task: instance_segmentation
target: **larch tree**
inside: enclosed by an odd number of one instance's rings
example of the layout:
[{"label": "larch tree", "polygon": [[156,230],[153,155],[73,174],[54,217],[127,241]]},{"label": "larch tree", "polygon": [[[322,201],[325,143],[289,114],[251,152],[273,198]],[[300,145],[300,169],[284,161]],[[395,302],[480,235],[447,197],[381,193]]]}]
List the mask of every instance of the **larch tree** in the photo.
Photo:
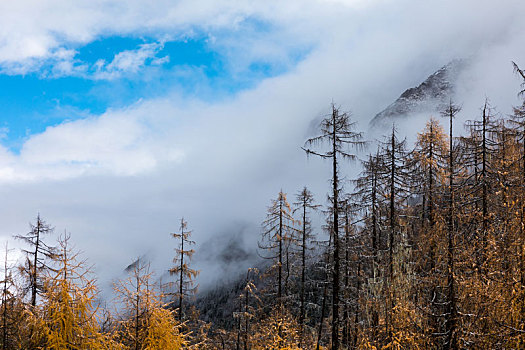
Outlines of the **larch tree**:
[{"label": "larch tree", "polygon": [[[520,330],[521,334],[518,333],[518,339],[515,345],[519,348],[525,347],[525,98],[521,105],[513,108],[513,114],[511,117],[511,121],[519,150],[519,160],[517,163],[517,174],[514,187],[518,195],[516,202],[518,208],[515,212],[516,214],[514,234],[516,245],[516,255],[519,259],[515,264],[518,268],[516,279],[520,281],[518,290],[515,292],[520,296],[516,314],[516,328]],[[517,95],[521,97],[525,97],[525,72],[514,62],[512,62],[515,72],[523,79],[521,85],[522,90]]]},{"label": "larch tree", "polygon": [[9,254],[8,244],[6,243],[5,247],[4,266],[3,270],[4,274],[2,282],[0,281],[2,287],[1,308],[2,346],[3,350],[14,348],[15,344],[12,338],[13,328],[13,318],[14,314],[12,304],[15,297],[13,293],[14,283],[13,274],[8,263],[8,252]]},{"label": "larch tree", "polygon": [[42,293],[43,289],[43,277],[46,272],[50,271],[50,267],[53,261],[57,260],[58,256],[56,247],[47,244],[44,240],[44,236],[53,233],[53,228],[44,221],[38,213],[35,225],[30,224],[30,232],[23,235],[16,235],[15,238],[19,239],[29,246],[27,249],[21,249],[26,256],[25,263],[21,268],[22,273],[27,277],[28,283],[27,288],[30,295],[30,305],[34,308],[37,303],[37,295]]},{"label": "larch tree", "polygon": [[305,186],[296,196],[296,199],[294,212],[299,212],[301,216],[300,223],[301,229],[298,230],[297,244],[299,249],[300,265],[300,296],[299,294],[300,304],[299,320],[300,328],[300,337],[299,346],[302,346],[304,335],[305,320],[306,312],[305,308],[306,300],[305,292],[306,288],[306,275],[308,252],[312,249],[311,242],[314,238],[312,231],[310,215],[311,211],[315,211],[320,207],[315,203],[313,195]]},{"label": "larch tree", "polygon": [[523,83],[522,81],[521,87],[524,89],[519,92],[519,94],[520,96],[525,95],[525,70],[520,69],[520,67],[514,62],[512,62],[513,67],[515,72],[523,78]]},{"label": "larch tree", "polygon": [[120,322],[118,334],[120,342],[124,344],[128,348],[134,350],[142,349],[146,338],[149,319],[149,314],[151,302],[153,298],[152,293],[153,291],[151,277],[150,265],[144,262],[139,258],[125,269],[130,275],[124,280],[118,280],[113,287],[118,299],[123,306],[120,318]]},{"label": "larch tree", "polygon": [[448,198],[447,223],[447,266],[446,270],[447,286],[447,294],[445,318],[445,334],[444,349],[457,349],[456,338],[457,308],[455,271],[456,227],[455,223],[456,219],[455,175],[457,174],[456,165],[457,152],[455,150],[453,127],[454,119],[461,109],[450,100],[448,105],[441,113],[442,116],[449,119],[449,126],[448,167],[448,179],[447,194]]},{"label": "larch tree", "polygon": [[358,339],[360,331],[360,307],[362,279],[361,276],[365,265],[362,259],[366,256],[365,247],[366,243],[363,239],[362,231],[357,230],[353,220],[360,207],[352,202],[353,196],[348,196],[341,202],[343,221],[343,228],[344,236],[342,240],[344,257],[342,260],[343,270],[343,280],[342,284],[343,288],[342,299],[343,309],[342,346],[346,348],[356,348],[358,344]]},{"label": "larch tree", "polygon": [[183,349],[186,342],[185,337],[180,330],[180,325],[177,321],[173,312],[160,306],[160,301],[157,299],[153,299],[153,306],[150,310],[149,321],[143,348],[145,350],[179,350]]},{"label": "larch tree", "polygon": [[153,281],[153,274],[149,264],[138,259],[128,267],[129,275],[125,280],[120,280],[115,283],[114,288],[118,299],[122,304],[118,337],[127,350],[159,350],[163,349],[176,350],[182,349],[187,340],[180,330],[181,323],[177,321],[174,312],[164,307],[162,303],[163,296],[157,285]]},{"label": "larch tree", "polygon": [[[339,329],[341,320],[339,315],[340,301],[341,271],[339,225],[339,213],[340,209],[339,205],[340,193],[342,189],[339,174],[339,162],[345,159],[353,161],[356,157],[355,153],[351,153],[351,149],[359,148],[364,146],[362,139],[362,133],[354,131],[355,127],[355,122],[351,121],[350,113],[346,112],[341,112],[333,103],[331,113],[321,121],[320,128],[320,135],[307,140],[303,149],[308,155],[318,156],[324,159],[330,159],[332,162],[332,217],[333,215],[331,234],[333,237],[333,259],[332,282],[332,350],[338,350],[340,346]],[[324,143],[330,147],[326,150],[316,150],[312,147],[320,146]]]},{"label": "larch tree", "polygon": [[239,311],[234,313],[234,318],[237,318],[238,323],[237,336],[236,349],[241,349],[241,342],[243,345],[244,350],[248,350],[252,347],[250,333],[251,335],[251,322],[255,319],[260,308],[261,308],[262,302],[259,296],[256,284],[255,284],[259,274],[259,270],[256,268],[251,268],[247,271],[245,287],[239,297]]},{"label": "larch tree", "polygon": [[[326,311],[329,301],[328,302],[329,294],[329,287],[331,283],[331,270],[333,266],[332,234],[328,234],[328,241],[317,241],[315,242],[319,247],[323,253],[316,265],[320,279],[316,281],[317,283],[317,291],[322,291],[319,296],[320,312],[318,323],[316,350],[322,349],[321,343],[322,339],[326,337],[324,329],[325,327],[325,319],[327,318]],[[332,225],[329,217],[325,226],[324,224],[324,229],[330,231],[331,233]]]},{"label": "larch tree", "polygon": [[177,288],[178,286],[178,292],[177,294],[179,303],[178,304],[179,308],[178,312],[179,322],[182,322],[183,316],[183,305],[184,299],[195,294],[197,288],[194,284],[194,281],[200,271],[190,268],[190,261],[195,251],[190,247],[196,243],[190,239],[192,231],[188,230],[186,221],[182,218],[180,222],[179,233],[171,233],[172,237],[179,241],[179,246],[175,249],[176,255],[173,260],[174,266],[169,271],[170,274],[178,277]]},{"label": "larch tree", "polygon": [[422,242],[417,247],[417,254],[419,262],[419,273],[422,283],[418,287],[423,293],[421,298],[427,301],[429,307],[424,309],[429,316],[424,318],[428,320],[429,334],[442,334],[442,306],[445,299],[442,282],[443,261],[444,237],[444,213],[441,209],[446,205],[444,196],[446,185],[446,175],[448,148],[447,137],[438,121],[432,118],[427,123],[425,129],[418,135],[414,151],[412,152],[413,172],[412,194],[423,198],[419,216],[420,225],[410,225],[416,228],[412,234],[412,240]]},{"label": "larch tree", "polygon": [[[387,239],[387,256],[384,263],[385,270],[383,286],[385,291],[386,304],[385,317],[385,326],[387,343],[392,343],[395,330],[394,319],[394,314],[396,307],[396,300],[397,296],[402,294],[402,287],[404,292],[410,286],[405,283],[401,283],[401,280],[396,280],[396,266],[401,267],[406,260],[406,256],[398,256],[397,263],[394,256],[399,255],[397,249],[402,241],[403,229],[406,225],[403,221],[402,211],[405,207],[409,192],[411,180],[411,174],[407,163],[408,155],[406,148],[406,140],[400,141],[397,136],[397,131],[393,125],[391,134],[380,145],[380,149],[378,153],[378,161],[379,171],[378,186],[380,191],[385,199],[383,202],[384,207],[382,211],[384,213],[382,220],[388,234]],[[400,289],[395,288],[397,283]]]},{"label": "larch tree", "polygon": [[111,348],[111,344],[99,332],[99,327],[96,317],[97,307],[94,302],[97,295],[97,288],[94,279],[90,277],[89,269],[84,262],[78,259],[78,253],[74,252],[69,243],[69,234],[64,234],[59,241],[60,246],[59,263],[57,269],[46,278],[43,308],[43,318],[46,336],[46,348],[55,350],[70,349],[106,349]]},{"label": "larch tree", "polygon": [[380,182],[380,163],[379,150],[376,155],[369,155],[367,160],[362,161],[361,164],[363,169],[358,178],[353,181],[355,190],[352,196],[362,212],[364,213],[364,223],[370,237],[372,251],[371,268],[372,274],[374,278],[378,275],[379,253],[382,240],[380,219],[381,217],[380,208],[383,195],[380,191],[379,180]]},{"label": "larch tree", "polygon": [[487,100],[482,109],[482,116],[481,120],[474,120],[468,121],[466,125],[469,135],[463,138],[467,165],[470,171],[469,178],[467,178],[465,183],[471,191],[467,194],[472,204],[471,213],[471,223],[474,229],[475,235],[473,239],[478,244],[476,248],[476,270],[479,276],[484,274],[485,251],[487,247],[487,243],[489,232],[491,228],[491,203],[489,199],[489,193],[495,184],[495,174],[497,171],[493,165],[494,156],[496,151],[496,141],[494,137],[496,134],[496,124],[490,107]]},{"label": "larch tree", "polygon": [[382,188],[380,185],[379,151],[374,155],[369,155],[367,159],[361,162],[363,170],[353,182],[355,191],[352,195],[354,201],[357,205],[363,217],[362,222],[361,234],[369,243],[362,248],[370,255],[368,266],[367,295],[368,327],[367,342],[372,346],[378,346],[378,334],[381,297],[380,289],[382,279],[380,262],[385,245],[385,238],[382,234],[381,209],[383,206],[383,198],[386,196],[381,192]]},{"label": "larch tree", "polygon": [[251,349],[258,350],[274,349],[285,350],[298,350],[311,348],[314,344],[305,344],[300,347],[299,344],[299,335],[300,327],[296,319],[291,314],[288,309],[275,306],[266,317],[259,322],[258,326],[253,335],[254,340]]},{"label": "larch tree", "polygon": [[290,245],[295,238],[296,229],[291,207],[287,200],[286,194],[281,190],[278,195],[277,199],[271,201],[271,204],[267,211],[266,219],[263,223],[262,241],[258,243],[259,248],[267,252],[262,256],[266,259],[272,260],[273,264],[271,268],[272,271],[277,270],[277,280],[275,283],[276,300],[279,305],[283,305],[284,299],[288,292],[286,282],[289,277],[288,275],[289,271],[288,250]]},{"label": "larch tree", "polygon": [[457,314],[470,316],[458,318],[457,337],[456,341],[460,344],[484,348],[487,344],[487,335],[492,331],[491,319],[488,315],[492,312],[494,304],[490,253],[493,244],[492,240],[499,228],[494,215],[494,210],[498,205],[493,194],[498,188],[496,175],[498,171],[495,161],[498,148],[496,137],[498,124],[487,101],[481,109],[481,118],[468,121],[465,126],[468,134],[460,138],[461,162],[464,169],[464,174],[459,182],[461,185],[456,192],[457,197],[461,199],[461,204],[458,208],[458,243],[467,248],[460,250],[456,265],[458,288],[457,298],[458,302]]}]

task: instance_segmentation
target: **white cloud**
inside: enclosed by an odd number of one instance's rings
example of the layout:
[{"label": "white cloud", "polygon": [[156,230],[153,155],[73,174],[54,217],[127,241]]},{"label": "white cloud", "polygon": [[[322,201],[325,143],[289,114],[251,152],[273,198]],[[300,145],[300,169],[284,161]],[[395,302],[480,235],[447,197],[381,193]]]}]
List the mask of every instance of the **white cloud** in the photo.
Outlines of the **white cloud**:
[{"label": "white cloud", "polygon": [[13,182],[39,181],[48,179],[59,180],[86,175],[106,175],[127,176],[141,174],[154,170],[164,162],[180,162],[184,157],[184,153],[176,143],[166,138],[166,129],[171,122],[166,122],[165,118],[151,118],[148,113],[169,113],[172,108],[164,101],[145,102],[117,111],[109,111],[101,116],[66,122],[46,129],[43,133],[31,136],[24,144],[19,155],[13,155],[4,148],[0,148],[0,182],[6,183]]},{"label": "white cloud", "polygon": [[[59,50],[64,40],[86,42],[98,35],[152,32],[175,35],[191,29],[209,31],[213,48],[223,53],[233,67],[240,67],[269,56],[273,60],[285,60],[290,46],[313,48],[305,59],[281,76],[265,80],[254,88],[217,102],[207,103],[173,94],[82,120],[64,123],[29,138],[17,156],[0,147],[0,195],[9,206],[0,212],[4,235],[25,230],[27,221],[39,211],[57,226],[69,228],[81,248],[101,266],[123,267],[134,257],[150,251],[163,269],[170,263],[173,243],[168,235],[183,214],[194,229],[195,241],[202,242],[234,222],[248,222],[251,229],[245,233],[251,243],[257,239],[257,229],[269,200],[282,188],[291,194],[306,184],[313,189],[322,204],[330,166],[318,160],[307,161],[299,147],[307,136],[311,121],[326,112],[332,98],[345,109],[352,109],[361,129],[365,129],[369,119],[391,102],[405,89],[419,83],[440,66],[457,57],[473,56],[475,63],[462,81],[459,96],[464,105],[462,118],[476,117],[479,106],[488,94],[504,115],[515,104],[519,81],[513,74],[509,63],[512,59],[525,67],[525,48],[522,44],[525,24],[519,17],[525,6],[522,1],[434,1],[422,3],[416,1],[378,2],[360,7],[322,1],[224,1],[210,1],[197,5],[191,1],[146,3],[142,1],[111,3],[107,1],[77,2],[35,2],[21,22],[29,21],[28,29],[12,20],[0,29],[0,61],[13,63],[54,55],[65,62],[62,71],[67,71],[72,52]],[[110,63],[98,62],[99,71],[116,72],[136,69],[154,56],[154,46],[123,53]],[[15,45],[13,33],[39,44],[22,50]],[[6,16],[6,6],[25,8],[27,2],[15,5],[0,4],[0,20]],[[399,129],[406,133],[415,133],[414,122]],[[257,23],[244,32],[247,18]],[[348,166],[343,172],[350,177],[356,167]],[[264,31],[266,21],[272,28]]]},{"label": "white cloud", "polygon": [[106,80],[110,80],[118,78],[124,75],[136,74],[148,64],[160,66],[159,65],[169,62],[169,56],[159,58],[155,56],[163,48],[163,43],[154,42],[139,45],[137,49],[122,51],[116,54],[110,62],[100,59],[91,64],[80,61],[77,57],[77,51],[60,47],[54,51],[49,53],[45,59],[41,59],[32,57],[23,59],[19,61],[14,61],[4,62],[0,69],[3,74],[14,75],[21,75],[36,72],[44,78],[50,77],[55,78],[65,76],[73,76],[98,80],[102,79]]},{"label": "white cloud", "polygon": [[[15,3],[4,2],[0,3],[0,65],[4,71],[13,74],[24,74],[37,70],[45,63],[52,63],[56,60],[55,53],[65,47],[78,47],[102,36],[120,35],[124,36],[151,37],[161,40],[186,38],[197,35],[211,36],[218,38],[216,45],[230,60],[245,48],[250,48],[244,54],[249,61],[264,59],[281,59],[288,50],[285,45],[300,45],[313,42],[311,36],[315,31],[305,35],[298,35],[297,28],[303,28],[317,11],[312,12],[308,7],[321,8],[325,5],[318,5],[315,1],[307,2],[295,0],[284,3],[273,0],[265,2],[251,1],[205,0],[196,5],[193,1],[187,0],[175,2],[161,0],[150,2],[131,0],[124,3],[107,0],[97,0],[93,1],[81,0],[72,2],[62,0],[40,1],[22,0]],[[123,68],[140,67],[141,54],[148,55],[154,48],[146,46],[139,50],[123,52],[109,68],[116,72]],[[251,28],[250,20],[261,21],[277,28],[265,34],[259,34]],[[307,9],[303,16],[302,9]]]},{"label": "white cloud", "polygon": [[[104,62],[96,62],[97,69],[94,76],[97,79],[113,79],[119,77],[123,74],[128,73],[137,73],[141,68],[145,66],[147,60],[153,59],[162,47],[162,43],[149,43],[140,45],[138,49],[134,50],[127,50],[116,54],[111,62],[105,65]],[[154,61],[156,65],[164,63],[158,59]]]}]

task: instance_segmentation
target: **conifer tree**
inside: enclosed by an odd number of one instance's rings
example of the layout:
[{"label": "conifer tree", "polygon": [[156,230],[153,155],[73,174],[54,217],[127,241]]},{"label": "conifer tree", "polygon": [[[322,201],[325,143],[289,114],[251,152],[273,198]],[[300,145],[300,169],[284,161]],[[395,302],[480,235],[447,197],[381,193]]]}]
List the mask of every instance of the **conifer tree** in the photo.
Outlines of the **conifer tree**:
[{"label": "conifer tree", "polygon": [[[516,279],[519,280],[519,289],[514,293],[521,296],[517,299],[521,301],[516,306],[517,311],[516,324],[515,328],[521,330],[521,335],[518,335],[518,339],[515,345],[519,348],[525,347],[525,249],[525,98],[521,105],[513,108],[514,113],[511,117],[511,121],[513,128],[518,151],[518,162],[516,162],[516,174],[513,186],[517,193],[516,194],[515,206],[517,206],[514,230],[513,229],[516,245],[516,249],[518,260],[515,265],[518,267]],[[519,68],[517,64],[513,62],[514,71],[523,79],[521,86],[522,90],[517,95],[523,98],[525,95],[525,72]]]},{"label": "conifer tree", "polygon": [[311,226],[311,221],[309,216],[310,212],[318,209],[320,206],[315,204],[313,195],[305,186],[296,196],[295,208],[294,212],[300,212],[301,218],[301,228],[298,232],[297,243],[299,249],[301,277],[300,282],[300,296],[299,294],[300,304],[299,320],[300,328],[300,339],[299,346],[302,346],[304,336],[305,316],[306,313],[305,308],[306,300],[305,295],[306,279],[307,257],[308,251],[312,249],[310,245],[314,237]]},{"label": "conifer tree", "polygon": [[[349,112],[342,112],[332,103],[332,110],[330,115],[323,119],[320,125],[320,135],[307,140],[303,149],[309,155],[313,155],[332,160],[332,221],[331,234],[333,237],[333,259],[332,282],[332,350],[338,350],[340,345],[339,333],[340,319],[339,313],[340,303],[340,293],[341,273],[339,227],[339,201],[341,189],[341,185],[339,177],[339,160],[344,159],[355,160],[355,154],[351,153],[350,148],[363,147],[362,134],[354,131],[355,123],[351,121]],[[325,151],[317,151],[312,149],[313,146],[319,146],[323,143],[329,144],[329,149]]]},{"label": "conifer tree", "polygon": [[276,349],[283,350],[291,350],[310,349],[313,347],[313,343],[312,339],[305,339],[303,345],[299,347],[299,331],[300,327],[297,321],[286,308],[278,306],[272,309],[269,315],[260,320],[258,326],[253,335],[254,339],[251,349],[256,350]]},{"label": "conifer tree", "polygon": [[262,305],[257,288],[255,284],[255,280],[259,273],[258,269],[254,268],[250,268],[247,272],[245,287],[239,297],[239,312],[234,313],[234,318],[238,318],[238,328],[236,349],[241,349],[241,342],[243,345],[244,350],[248,350],[252,347],[251,334],[251,323],[255,318]]},{"label": "conifer tree", "polygon": [[46,339],[46,348],[58,350],[67,349],[107,349],[110,345],[99,332],[99,328],[96,317],[96,310],[95,299],[97,295],[97,290],[94,279],[89,277],[89,270],[85,265],[85,261],[78,261],[78,253],[74,252],[69,244],[70,235],[64,234],[59,241],[60,246],[59,265],[55,272],[46,278],[43,309],[43,318],[45,326]]},{"label": "conifer tree", "polygon": [[130,349],[138,350],[143,348],[147,332],[148,319],[152,298],[153,289],[151,279],[152,273],[148,264],[145,263],[139,258],[125,269],[129,272],[129,276],[124,280],[117,281],[114,285],[114,290],[118,299],[123,306],[123,313],[120,318],[119,335],[119,341]]},{"label": "conifer tree", "polygon": [[422,283],[418,287],[422,299],[428,302],[426,310],[428,317],[429,334],[440,334],[444,332],[441,325],[443,311],[442,306],[445,299],[442,282],[444,266],[442,266],[445,246],[444,231],[444,213],[442,209],[446,204],[444,196],[446,185],[446,175],[448,148],[445,132],[437,120],[431,118],[427,123],[425,128],[418,136],[412,156],[414,180],[412,186],[411,195],[422,197],[420,220],[421,224],[412,232],[412,239],[421,242],[417,247],[417,258],[419,262],[419,273]]},{"label": "conifer tree", "polygon": [[521,69],[520,68],[515,62],[512,62],[513,67],[515,72],[523,78],[523,81],[521,85],[524,89],[520,91],[518,95],[521,96],[525,94],[525,71]]},{"label": "conifer tree", "polygon": [[2,286],[1,309],[2,320],[1,324],[2,330],[2,348],[3,350],[16,347],[14,341],[11,337],[13,332],[13,323],[14,309],[12,306],[14,302],[15,295],[13,294],[14,282],[12,271],[8,265],[8,244],[7,242],[5,247],[4,268],[4,273],[3,280],[0,282]]},{"label": "conifer tree", "polygon": [[378,346],[378,339],[377,333],[379,325],[379,321],[381,298],[379,291],[381,283],[381,278],[380,259],[386,245],[382,234],[381,209],[384,206],[383,199],[386,195],[381,192],[380,180],[381,179],[379,149],[376,155],[369,155],[367,160],[361,162],[363,169],[360,175],[354,181],[355,191],[352,195],[363,217],[362,219],[363,225],[361,231],[364,239],[370,243],[363,245],[364,253],[369,252],[370,257],[369,262],[367,284],[366,300],[369,322],[367,340],[368,345],[373,346]]},{"label": "conifer tree", "polygon": [[356,230],[355,223],[351,222],[359,207],[350,201],[353,196],[349,196],[341,202],[342,206],[344,239],[343,242],[344,257],[342,261],[343,265],[343,291],[342,295],[343,301],[343,316],[342,339],[342,346],[348,348],[355,348],[357,345],[360,329],[359,325],[360,321],[361,277],[363,268],[363,256],[366,255],[365,251],[365,244],[359,231]]},{"label": "conifer tree", "polygon": [[456,115],[460,112],[461,108],[455,104],[450,100],[449,105],[441,112],[442,116],[449,119],[449,126],[448,169],[448,188],[447,233],[447,266],[446,270],[447,284],[447,296],[445,318],[445,336],[444,349],[457,349],[456,338],[457,308],[456,296],[455,265],[455,239],[456,203],[455,190],[456,160],[456,155],[453,135],[453,122]]},{"label": "conifer tree", "polygon": [[479,275],[484,274],[484,266],[485,254],[490,227],[491,220],[489,194],[494,185],[496,171],[493,166],[492,162],[496,149],[496,142],[493,137],[496,131],[496,125],[493,119],[492,110],[486,101],[482,109],[482,116],[481,120],[476,120],[468,121],[466,126],[471,134],[462,139],[464,143],[464,150],[467,151],[466,156],[467,165],[471,171],[470,177],[466,179],[466,183],[470,189],[469,197],[474,204],[471,213],[471,223],[474,227],[475,236],[474,240],[479,243],[476,248],[476,270]]},{"label": "conifer tree", "polygon": [[285,282],[288,278],[288,273],[289,269],[288,262],[288,250],[291,243],[295,238],[295,221],[293,217],[291,207],[287,200],[286,195],[281,189],[276,200],[272,200],[271,204],[267,211],[266,219],[263,223],[263,227],[262,242],[258,243],[259,248],[268,252],[263,258],[272,260],[273,264],[270,270],[277,271],[277,279],[275,286],[276,299],[279,304],[283,304],[283,299],[288,293]]},{"label": "conifer tree", "polygon": [[29,247],[21,250],[26,254],[25,264],[21,268],[21,272],[25,275],[28,281],[27,289],[30,294],[30,305],[34,308],[37,302],[37,295],[43,293],[43,277],[45,273],[49,271],[52,264],[58,257],[56,247],[48,245],[44,240],[45,235],[49,235],[53,232],[53,228],[44,221],[38,213],[35,225],[30,224],[30,232],[24,235],[16,235],[15,238],[19,239],[26,243]]},{"label": "conifer tree", "polygon": [[190,268],[190,261],[195,251],[189,247],[196,243],[190,239],[192,231],[188,230],[186,221],[182,218],[180,222],[180,228],[179,226],[180,233],[172,233],[171,236],[180,241],[178,248],[175,249],[176,253],[176,256],[173,260],[175,266],[169,270],[170,274],[178,277],[178,304],[179,308],[178,313],[179,322],[182,322],[184,310],[183,309],[183,302],[186,297],[191,296],[196,292],[197,286],[194,285],[194,280],[200,271]]},{"label": "conifer tree", "polygon": [[123,307],[118,328],[118,337],[120,341],[128,350],[146,350],[161,349],[178,350],[183,348],[187,341],[186,336],[182,334],[180,328],[181,324],[176,320],[174,312],[164,307],[161,301],[163,297],[156,284],[152,281],[153,275],[148,264],[139,259],[128,267],[130,274],[126,280],[120,280],[114,285],[114,289]]},{"label": "conifer tree", "polygon": [[[395,307],[396,294],[400,294],[395,285],[398,281],[396,281],[394,255],[396,252],[396,244],[401,243],[402,229],[405,226],[401,219],[402,217],[401,212],[404,208],[409,194],[410,174],[407,162],[408,155],[406,149],[406,140],[400,141],[398,140],[395,127],[393,125],[391,135],[381,143],[380,150],[378,155],[379,167],[379,177],[378,186],[386,199],[385,206],[383,223],[387,228],[388,235],[387,242],[387,256],[385,264],[386,269],[384,286],[387,305],[385,320],[385,327],[388,343],[391,343],[394,330],[393,319],[393,315]],[[408,287],[402,283],[401,287]]]}]

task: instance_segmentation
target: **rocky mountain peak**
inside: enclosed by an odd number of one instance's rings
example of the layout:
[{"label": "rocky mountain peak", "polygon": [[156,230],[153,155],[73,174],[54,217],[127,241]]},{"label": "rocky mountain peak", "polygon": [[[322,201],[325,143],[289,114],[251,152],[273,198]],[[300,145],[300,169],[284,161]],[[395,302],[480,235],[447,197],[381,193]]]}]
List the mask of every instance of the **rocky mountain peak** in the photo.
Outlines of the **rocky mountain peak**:
[{"label": "rocky mountain peak", "polygon": [[406,117],[412,114],[419,113],[434,113],[453,96],[456,82],[459,75],[466,65],[465,61],[457,59],[450,62],[431,75],[417,87],[409,88],[402,93],[399,98],[378,114],[371,120],[370,125],[375,126],[386,125],[397,119]]}]

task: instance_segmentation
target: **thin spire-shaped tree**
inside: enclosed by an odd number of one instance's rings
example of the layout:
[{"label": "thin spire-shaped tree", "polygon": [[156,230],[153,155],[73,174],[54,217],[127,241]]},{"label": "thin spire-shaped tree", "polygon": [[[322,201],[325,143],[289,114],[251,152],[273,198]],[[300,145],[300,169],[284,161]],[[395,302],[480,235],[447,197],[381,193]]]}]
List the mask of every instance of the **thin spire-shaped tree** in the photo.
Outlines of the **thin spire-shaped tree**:
[{"label": "thin spire-shaped tree", "polygon": [[190,239],[192,231],[188,230],[186,221],[182,217],[181,219],[179,229],[181,233],[172,233],[171,236],[180,241],[179,247],[175,249],[176,253],[176,256],[173,260],[175,266],[169,270],[170,274],[178,276],[178,291],[177,295],[179,300],[179,311],[178,315],[179,321],[182,321],[183,315],[183,299],[189,295],[193,295],[196,291],[197,286],[194,286],[194,280],[199,273],[199,270],[191,269],[189,263],[195,251],[189,247],[196,243]]},{"label": "thin spire-shaped tree", "polygon": [[[332,103],[332,112],[321,121],[320,128],[320,135],[307,140],[303,149],[308,155],[313,155],[332,160],[332,217],[333,215],[331,234],[333,237],[333,259],[332,282],[332,350],[338,350],[340,346],[339,331],[339,327],[340,319],[339,315],[341,272],[339,230],[339,200],[341,189],[342,191],[339,175],[339,162],[342,159],[353,160],[357,157],[349,149],[365,146],[362,140],[362,133],[354,131],[355,127],[355,122],[351,121],[350,112],[342,112]],[[324,143],[329,145],[329,149],[325,151],[317,151],[311,148],[319,146]]]},{"label": "thin spire-shaped tree", "polygon": [[301,329],[300,330],[300,335],[299,346],[302,347],[304,335],[305,311],[305,297],[306,275],[306,264],[307,254],[310,249],[309,244],[313,238],[311,223],[309,216],[310,211],[316,211],[320,206],[315,204],[313,195],[305,186],[296,196],[295,208],[294,212],[300,212],[301,218],[301,227],[297,241],[299,248],[301,272],[300,291],[300,310],[299,321]]},{"label": "thin spire-shaped tree", "polygon": [[277,281],[276,285],[277,301],[281,306],[283,303],[283,297],[287,295],[286,284],[283,285],[283,279],[287,279],[288,275],[284,278],[283,266],[286,262],[286,271],[289,271],[288,266],[287,251],[291,243],[295,238],[295,221],[292,215],[292,209],[286,198],[286,195],[281,189],[276,200],[272,200],[271,204],[267,211],[267,215],[266,219],[263,223],[263,227],[262,242],[258,243],[259,248],[268,251],[269,255],[262,257],[274,261],[273,269],[277,268]]},{"label": "thin spire-shaped tree", "polygon": [[30,224],[30,232],[23,235],[16,235],[15,238],[23,241],[30,247],[21,250],[26,256],[25,265],[21,267],[21,271],[28,277],[28,287],[30,294],[30,305],[35,308],[37,300],[37,295],[41,294],[43,290],[43,277],[46,272],[50,270],[50,262],[58,260],[57,248],[46,244],[44,240],[44,236],[53,233],[53,228],[44,221],[38,213],[35,225]]},{"label": "thin spire-shaped tree", "polygon": [[446,312],[445,325],[446,335],[444,349],[456,349],[456,335],[457,311],[455,287],[456,283],[455,278],[455,267],[454,263],[455,255],[455,200],[454,176],[456,172],[453,131],[453,121],[456,115],[460,112],[461,108],[450,101],[446,109],[442,112],[442,116],[449,118],[449,141],[448,172],[449,177],[448,186],[448,203],[447,226],[447,293]]}]

